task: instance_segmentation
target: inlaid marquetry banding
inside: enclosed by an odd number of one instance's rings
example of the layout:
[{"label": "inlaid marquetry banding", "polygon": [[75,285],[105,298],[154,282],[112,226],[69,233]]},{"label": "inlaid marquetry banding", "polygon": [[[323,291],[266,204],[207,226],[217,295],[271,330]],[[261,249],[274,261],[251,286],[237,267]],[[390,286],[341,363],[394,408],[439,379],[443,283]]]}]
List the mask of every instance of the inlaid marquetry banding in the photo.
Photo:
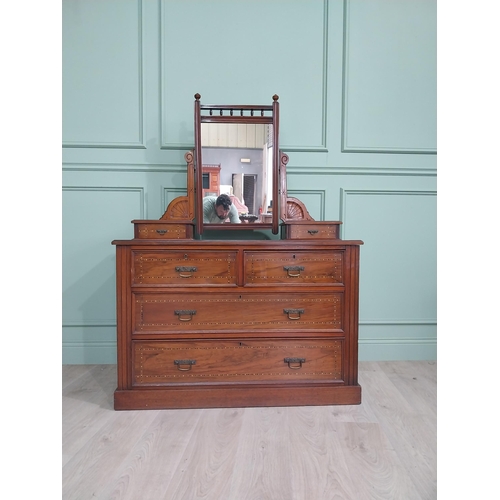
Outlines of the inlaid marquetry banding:
[{"label": "inlaid marquetry banding", "polygon": [[[229,283],[229,278],[233,278],[235,276],[221,276],[209,275],[197,276],[193,275],[192,278],[206,279],[217,280],[227,280]],[[157,276],[147,275],[137,275],[137,279],[142,279],[146,278],[151,279],[161,279],[165,280],[170,278],[174,275],[170,276],[166,275]],[[175,275],[177,277],[179,275]]]},{"label": "inlaid marquetry banding", "polygon": [[[247,297],[235,296],[220,298],[212,298],[208,295],[200,299],[196,298],[191,299],[186,297],[179,298],[159,299],[137,298],[136,302],[139,306],[139,312],[140,322],[137,326],[141,329],[149,327],[179,327],[178,321],[146,322],[145,317],[144,306],[148,304],[170,304],[174,307],[192,308],[199,310],[200,305],[209,304],[227,303],[240,307],[244,304],[269,304],[269,297]],[[243,318],[239,315],[234,319],[230,318],[213,320],[203,319],[204,314],[200,311],[197,324],[209,327],[215,327],[260,326],[290,326],[290,317],[282,318],[283,308],[282,304],[291,305],[290,298],[273,298],[272,304],[276,304],[276,319],[259,320],[258,313]],[[341,328],[342,318],[341,298],[337,295],[332,295],[325,298],[300,298],[301,306],[309,304],[323,304],[331,309],[332,318],[319,320],[312,315],[301,315],[300,320],[302,326],[327,326]],[[306,310],[301,307],[301,311]]]},{"label": "inlaid marquetry banding", "polygon": [[[197,255],[191,256],[184,255],[184,259],[178,255],[161,257],[157,256],[147,256],[140,254],[135,257],[136,267],[135,279],[140,283],[144,280],[158,280],[165,281],[174,278],[179,278],[178,274],[174,274],[175,267],[180,265],[185,266],[188,262],[192,265],[204,266],[206,270],[202,268],[198,270],[198,275],[190,277],[195,282],[207,280],[219,283],[223,282],[231,283],[235,278],[234,268],[237,257],[233,254],[227,254],[217,257],[212,254],[205,257]],[[210,274],[213,272],[214,264],[219,266],[220,274]],[[144,266],[149,264],[154,266],[156,271],[155,274]],[[162,269],[162,274],[158,275],[157,266]],[[225,270],[219,265],[226,264]],[[169,265],[175,266],[172,269]]]},{"label": "inlaid marquetry banding", "polygon": [[267,377],[276,376],[290,376],[299,377],[319,375],[326,376],[332,376],[332,378],[338,377],[340,379],[341,375],[340,371],[332,372],[325,372],[319,371],[305,372],[301,370],[292,372],[291,371],[271,373],[238,373],[216,374],[183,374],[161,375],[145,375],[141,374],[136,377],[139,379],[164,379],[187,378],[231,378],[243,376],[263,376]]},{"label": "inlaid marquetry banding", "polygon": [[[186,261],[178,258],[148,258],[140,257],[139,260],[141,262],[150,262],[169,263],[173,262],[174,263],[186,263]],[[223,258],[225,259],[217,258],[210,259],[208,258],[190,258],[189,260],[195,263],[199,262],[203,262],[211,264],[214,262],[225,262],[232,263],[236,260],[232,258]]]},{"label": "inlaid marquetry banding", "polygon": [[[150,303],[178,303],[176,302],[189,303],[196,302],[196,303],[219,302],[227,303],[232,301],[236,303],[246,302],[265,303],[269,303],[269,298],[248,297],[242,298],[238,298],[230,297],[222,299],[213,299],[208,296],[201,299],[160,299],[162,300],[154,299],[146,299],[142,300],[136,299],[136,302],[141,304]],[[300,301],[310,303],[312,302],[339,303],[341,298],[337,296],[332,296],[327,298],[301,298]],[[273,298],[273,302],[279,303],[280,302],[290,302],[290,298]]]},{"label": "inlaid marquetry banding", "polygon": [[156,233],[160,234],[164,234],[168,232],[173,232],[177,233],[184,232],[183,229],[175,226],[171,226],[170,225],[168,229],[156,229],[155,227],[143,226],[139,228],[139,233],[141,234]]},{"label": "inlaid marquetry banding", "polygon": [[[220,321],[216,322],[211,322],[205,321],[197,324],[200,325],[209,327],[234,326],[232,327],[243,326],[278,326],[280,325],[285,326],[290,326],[290,319],[285,321],[272,321],[260,322],[256,321],[236,322],[224,322]],[[301,326],[309,325],[324,326],[330,326],[340,328],[341,324],[340,320],[332,321],[309,321],[301,320]],[[175,323],[142,323],[140,326],[141,330],[144,327],[155,327],[178,326],[182,326],[181,324]],[[186,321],[186,326],[188,329],[189,325]]]},{"label": "inlaid marquetry banding", "polygon": [[[290,326],[290,320],[279,321],[277,320],[273,321],[260,322],[256,321],[236,322],[237,321],[229,322],[225,322],[221,321],[213,322],[206,321],[197,323],[207,327],[214,327],[231,326],[235,327],[242,326]],[[329,326],[341,329],[341,320],[321,321],[322,322],[311,320],[307,321],[302,319],[301,324],[302,328],[306,325],[317,326]],[[147,327],[155,327],[182,326],[182,324],[177,323],[143,323],[140,325],[140,329]],[[186,321],[186,328],[189,328],[189,323]]]},{"label": "inlaid marquetry banding", "polygon": [[[335,380],[341,380],[341,357],[342,341],[338,340],[326,344],[322,343],[310,345],[297,344],[287,345],[280,344],[276,345],[248,345],[241,342],[233,345],[187,346],[187,345],[171,347],[165,346],[138,346],[139,371],[134,378],[139,382],[144,383],[148,382],[188,379],[233,379],[237,377],[255,377],[267,379],[274,378],[294,377],[306,381],[308,377],[320,376],[325,377],[330,377]],[[196,353],[202,351],[222,351],[220,350],[237,351],[254,350],[258,351],[271,350],[280,352],[293,350],[295,356],[298,352],[303,353],[314,350],[328,351],[332,370],[314,370],[314,366],[309,366],[309,370],[291,371],[285,366],[282,371],[267,372],[263,371],[247,371],[237,372],[237,364],[232,372],[222,372],[216,368],[201,365],[200,370],[214,369],[214,373],[206,373],[188,370],[184,373],[166,373],[144,374],[145,364],[152,354],[158,354],[164,352],[172,353],[175,358],[178,352],[181,357],[197,358]],[[269,362],[274,364],[281,362],[282,359],[270,359]],[[228,359],[229,355],[222,355],[221,359]],[[314,364],[314,354],[310,361]]]},{"label": "inlaid marquetry banding", "polygon": [[[235,256],[231,255],[223,257],[191,257],[182,259],[178,257],[145,257],[142,255],[136,257],[137,265],[137,271],[135,279],[140,282],[143,280],[160,280],[165,281],[178,276],[176,269],[181,265],[185,268],[187,261],[194,266],[202,264],[206,264],[207,270],[212,270],[214,263],[227,263],[227,274],[222,274],[216,275],[210,274],[206,274],[198,268],[198,275],[192,275],[190,279],[199,281],[210,280],[214,282],[225,282],[229,283],[235,279],[234,268],[236,260]],[[173,266],[171,270],[171,274],[165,273],[160,275],[151,273],[144,269],[144,264],[158,264],[158,266],[165,266],[164,270],[170,270],[169,263]]]},{"label": "inlaid marquetry banding", "polygon": [[[287,256],[261,256],[257,254],[253,254],[248,257],[250,265],[249,279],[252,281],[282,280],[284,278],[290,279],[297,278],[297,276],[291,276],[290,272],[285,272],[287,267],[299,266],[303,268],[300,273],[300,278],[304,280],[313,279],[323,279],[327,277],[331,278],[334,282],[342,282],[343,257],[342,254],[336,254],[325,256],[306,256],[298,254],[298,258]],[[333,269],[328,269],[322,270],[322,274],[318,274],[318,269],[313,275],[310,267],[318,263],[332,265]],[[265,263],[265,272],[260,266]]]},{"label": "inlaid marquetry banding", "polygon": [[[330,258],[309,258],[305,260],[303,259],[296,259],[302,262],[308,263],[323,262],[332,262],[339,265],[342,261],[341,257],[332,259]],[[281,263],[286,262],[288,263],[292,260],[289,258],[252,258],[251,260],[255,262],[279,262]]]},{"label": "inlaid marquetry banding", "polygon": [[[244,344],[241,345],[231,346],[190,347],[177,347],[173,348],[165,347],[140,347],[138,351],[142,352],[174,351],[184,350],[188,349],[189,351],[196,350],[221,350],[230,349],[234,350],[239,349],[254,349],[258,350],[269,349],[322,349],[331,349],[332,345],[314,345],[310,346],[298,345],[288,346],[284,345],[274,346],[251,346]],[[333,343],[333,346],[340,346],[340,341],[338,341]]]},{"label": "inlaid marquetry banding", "polygon": [[[206,257],[208,258],[193,257],[188,260],[198,262],[205,262],[209,263],[218,262],[234,262],[236,258],[232,256],[228,256],[224,258],[215,258]],[[164,263],[171,262],[185,262],[187,259],[179,259],[178,257],[174,258],[161,258],[145,257],[141,255],[137,258],[141,262],[166,262]]]}]

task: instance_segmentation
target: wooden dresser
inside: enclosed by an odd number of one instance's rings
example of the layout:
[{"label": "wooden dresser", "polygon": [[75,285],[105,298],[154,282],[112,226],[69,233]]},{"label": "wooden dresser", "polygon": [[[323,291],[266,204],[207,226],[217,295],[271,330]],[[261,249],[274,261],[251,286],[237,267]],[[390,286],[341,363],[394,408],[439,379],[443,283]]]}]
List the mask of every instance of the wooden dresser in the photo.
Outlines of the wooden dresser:
[{"label": "wooden dresser", "polygon": [[[314,221],[301,201],[287,194],[286,169],[289,157],[279,150],[279,114],[278,95],[273,95],[273,105],[200,105],[200,94],[195,94],[195,149],[187,153],[187,193],[172,200],[159,220],[134,220],[134,239],[116,241],[117,291],[117,324],[118,382],[114,404],[116,410],[139,409],[357,404],[361,403],[361,388],[358,383],[358,296],[360,241],[344,241],[339,238],[340,221]],[[256,176],[269,188],[257,206],[266,207],[274,200],[272,214],[252,214],[248,224],[225,223],[207,224],[203,223],[203,168],[203,150],[201,136],[201,123],[217,127],[211,131],[234,137],[243,125],[254,131],[261,127],[263,168]],[[218,166],[221,178],[234,171],[236,167],[229,162]],[[241,236],[230,239],[230,231],[217,238],[217,230],[233,230]],[[280,235],[280,239],[271,238],[265,231]]]},{"label": "wooden dresser", "polygon": [[317,239],[312,238],[256,241],[133,240],[115,241],[117,252],[118,387],[115,393],[115,410],[138,409],[358,404],[362,400],[357,378],[358,341],[358,278],[360,241],[345,241],[331,238]]}]

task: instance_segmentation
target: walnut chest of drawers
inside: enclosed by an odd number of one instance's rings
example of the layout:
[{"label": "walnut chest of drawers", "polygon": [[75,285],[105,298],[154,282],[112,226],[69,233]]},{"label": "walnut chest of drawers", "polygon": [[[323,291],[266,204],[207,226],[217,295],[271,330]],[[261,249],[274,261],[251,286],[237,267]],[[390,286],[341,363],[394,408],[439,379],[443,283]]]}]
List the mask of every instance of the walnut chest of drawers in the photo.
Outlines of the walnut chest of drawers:
[{"label": "walnut chest of drawers", "polygon": [[117,253],[117,283],[118,383],[114,402],[116,410],[139,409],[358,404],[361,400],[361,388],[357,381],[358,347],[358,295],[359,241],[345,241],[337,239],[241,241],[149,240],[137,238],[132,240],[114,241]]}]

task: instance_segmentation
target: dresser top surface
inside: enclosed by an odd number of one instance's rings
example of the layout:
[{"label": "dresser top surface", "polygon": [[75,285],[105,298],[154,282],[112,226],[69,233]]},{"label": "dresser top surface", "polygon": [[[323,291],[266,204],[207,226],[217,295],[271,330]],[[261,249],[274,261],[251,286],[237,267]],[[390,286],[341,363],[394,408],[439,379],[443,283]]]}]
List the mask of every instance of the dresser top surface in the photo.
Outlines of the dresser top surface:
[{"label": "dresser top surface", "polygon": [[177,240],[141,239],[131,239],[129,240],[113,240],[112,244],[118,246],[151,247],[179,247],[183,248],[190,247],[221,248],[225,249],[232,248],[257,249],[293,249],[297,250],[302,248],[306,249],[354,246],[364,245],[362,240],[352,240],[332,239],[326,240],[292,239],[270,240],[201,240],[181,239]]}]

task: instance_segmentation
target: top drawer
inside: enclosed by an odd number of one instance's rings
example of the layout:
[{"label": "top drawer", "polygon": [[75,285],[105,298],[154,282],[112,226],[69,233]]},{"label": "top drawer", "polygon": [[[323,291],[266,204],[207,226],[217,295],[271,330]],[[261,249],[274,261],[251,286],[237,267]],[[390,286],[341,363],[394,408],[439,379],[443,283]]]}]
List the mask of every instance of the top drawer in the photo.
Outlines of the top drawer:
[{"label": "top drawer", "polygon": [[146,251],[132,251],[132,285],[192,286],[215,285],[236,285],[237,281],[236,274],[236,251],[204,251],[200,250],[194,251],[172,251],[168,250]]},{"label": "top drawer", "polygon": [[291,223],[284,226],[286,239],[310,239],[308,240],[317,239],[339,239],[339,228],[340,222],[336,222],[326,223],[322,221],[320,222],[313,222],[307,221],[307,224]]},{"label": "top drawer", "polygon": [[179,224],[166,223],[163,221],[145,221],[135,222],[134,220],[134,237],[138,239],[193,239],[193,229],[192,225],[179,223]]},{"label": "top drawer", "polygon": [[313,251],[247,251],[244,255],[244,271],[245,285],[303,284],[343,284],[343,270],[344,252],[340,250],[325,250]]}]

